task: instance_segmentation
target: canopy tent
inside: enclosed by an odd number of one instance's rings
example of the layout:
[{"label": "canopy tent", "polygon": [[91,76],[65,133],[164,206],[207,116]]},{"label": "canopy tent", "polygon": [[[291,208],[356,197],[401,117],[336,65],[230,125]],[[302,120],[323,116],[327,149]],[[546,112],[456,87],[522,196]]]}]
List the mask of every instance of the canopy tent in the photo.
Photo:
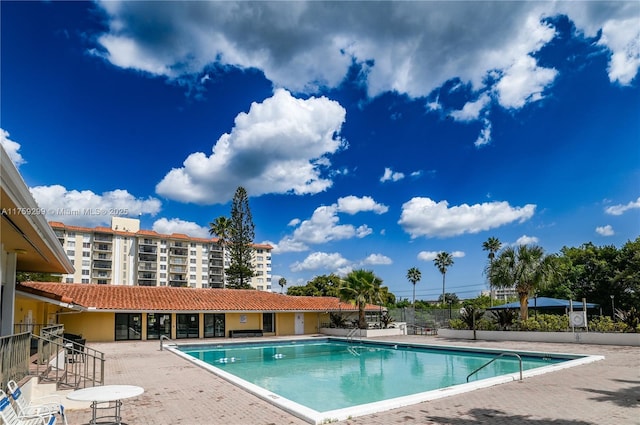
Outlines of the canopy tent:
[{"label": "canopy tent", "polygon": [[[528,299],[528,309],[534,309],[543,310],[560,309],[569,310],[571,301],[567,300],[544,297],[532,297]],[[520,309],[520,303],[516,302],[510,303],[492,307],[488,309],[491,310]],[[573,303],[573,310],[577,310],[581,311],[583,308],[583,302],[574,300]],[[586,309],[592,309],[599,308],[599,304],[593,303],[586,303]]]}]

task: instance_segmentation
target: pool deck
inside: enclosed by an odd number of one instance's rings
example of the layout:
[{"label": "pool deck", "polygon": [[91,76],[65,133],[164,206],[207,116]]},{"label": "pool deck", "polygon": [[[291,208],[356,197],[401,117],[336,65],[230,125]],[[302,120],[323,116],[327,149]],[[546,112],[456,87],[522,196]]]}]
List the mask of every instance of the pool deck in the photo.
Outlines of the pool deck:
[{"label": "pool deck", "polygon": [[[496,424],[541,425],[640,425],[640,348],[627,346],[456,340],[430,336],[401,336],[375,339],[429,344],[500,348],[507,350],[521,350],[599,355],[606,356],[603,360],[513,382],[371,415],[358,417],[334,423],[342,425],[439,424],[462,425]],[[122,411],[123,421],[131,425],[174,425],[278,425],[307,423],[166,350],[160,352],[159,341],[95,343],[89,346],[105,353],[107,360],[105,366],[106,384],[130,384],[145,387],[144,395],[123,401]],[[91,417],[89,408],[71,410],[67,408],[67,417],[70,425],[88,424]],[[185,343],[202,341],[184,340]],[[258,341],[257,337],[246,341]]]}]

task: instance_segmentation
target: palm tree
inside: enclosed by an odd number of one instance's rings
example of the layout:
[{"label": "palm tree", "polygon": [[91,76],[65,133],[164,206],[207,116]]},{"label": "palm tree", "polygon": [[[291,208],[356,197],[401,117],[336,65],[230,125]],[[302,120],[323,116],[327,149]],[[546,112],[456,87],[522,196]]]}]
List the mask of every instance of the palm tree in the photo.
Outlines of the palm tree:
[{"label": "palm tree", "polygon": [[[496,254],[501,248],[502,244],[498,238],[494,237],[490,237],[487,241],[483,242],[482,247],[484,251],[489,251],[488,257],[490,265],[492,264]],[[490,306],[492,306],[494,296],[493,291],[493,285],[490,278],[489,280],[490,292]]]},{"label": "palm tree", "polygon": [[283,291],[284,286],[286,286],[287,282],[285,278],[283,277],[281,277],[278,282],[281,288],[281,294]]},{"label": "palm tree", "polygon": [[413,299],[412,303],[415,307],[415,287],[417,283],[421,280],[421,273],[419,269],[415,267],[411,267],[407,272],[407,278],[413,285]]},{"label": "palm tree", "polygon": [[222,268],[223,288],[226,282],[224,264],[226,256],[225,248],[229,240],[231,231],[232,223],[231,219],[224,216],[220,216],[215,219],[214,222],[209,223],[209,234],[218,238],[218,244],[222,247],[223,263]]},{"label": "palm tree", "polygon": [[442,252],[438,253],[435,259],[433,260],[435,265],[443,276],[443,282],[442,299],[444,304],[445,298],[445,277],[448,267],[454,264],[452,255],[446,252],[442,251]]},{"label": "palm tree", "polygon": [[359,314],[358,321],[358,327],[364,330],[367,326],[365,311],[367,303],[372,303],[380,301],[380,293],[382,280],[375,276],[373,272],[368,270],[358,269],[350,272],[341,282],[339,293],[340,300],[353,303],[357,305]]},{"label": "palm tree", "polygon": [[510,247],[505,248],[498,257],[488,268],[489,280],[497,287],[515,287],[520,301],[520,318],[525,321],[528,317],[528,300],[530,295],[548,284],[557,271],[553,255],[545,255],[543,249],[538,246],[519,245],[517,249]]}]

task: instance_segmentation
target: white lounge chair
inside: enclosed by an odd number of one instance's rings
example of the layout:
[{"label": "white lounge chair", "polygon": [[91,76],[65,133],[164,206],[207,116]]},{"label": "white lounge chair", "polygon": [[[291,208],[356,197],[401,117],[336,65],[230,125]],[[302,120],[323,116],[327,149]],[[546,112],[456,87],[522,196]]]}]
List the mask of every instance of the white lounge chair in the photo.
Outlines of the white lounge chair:
[{"label": "white lounge chair", "polygon": [[49,416],[59,414],[61,417],[65,425],[67,425],[67,421],[64,412],[64,406],[61,404],[58,396],[47,396],[35,399],[28,402],[22,394],[20,388],[16,382],[12,380],[10,380],[7,385],[8,391],[15,404],[18,416],[21,417]]},{"label": "white lounge chair", "polygon": [[8,397],[4,391],[0,389],[0,418],[2,419],[2,423],[8,425],[54,425],[56,422],[56,417],[52,415],[47,416],[49,417],[41,416],[26,418],[28,417],[19,417],[12,405]]}]

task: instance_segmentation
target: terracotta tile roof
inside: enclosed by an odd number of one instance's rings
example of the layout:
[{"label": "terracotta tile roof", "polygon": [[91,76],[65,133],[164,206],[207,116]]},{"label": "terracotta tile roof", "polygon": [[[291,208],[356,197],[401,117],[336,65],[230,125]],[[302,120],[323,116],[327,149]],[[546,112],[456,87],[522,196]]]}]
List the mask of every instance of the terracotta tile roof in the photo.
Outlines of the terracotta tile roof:
[{"label": "terracotta tile roof", "polygon": [[[349,303],[340,302],[336,297],[327,297],[291,296],[255,290],[207,289],[110,285],[53,283],[37,282],[24,282],[15,287],[18,291],[73,304],[83,309],[98,310],[155,311],[313,311],[321,312],[334,311],[356,311],[357,307]],[[366,310],[379,312],[380,306],[368,305]]]}]

